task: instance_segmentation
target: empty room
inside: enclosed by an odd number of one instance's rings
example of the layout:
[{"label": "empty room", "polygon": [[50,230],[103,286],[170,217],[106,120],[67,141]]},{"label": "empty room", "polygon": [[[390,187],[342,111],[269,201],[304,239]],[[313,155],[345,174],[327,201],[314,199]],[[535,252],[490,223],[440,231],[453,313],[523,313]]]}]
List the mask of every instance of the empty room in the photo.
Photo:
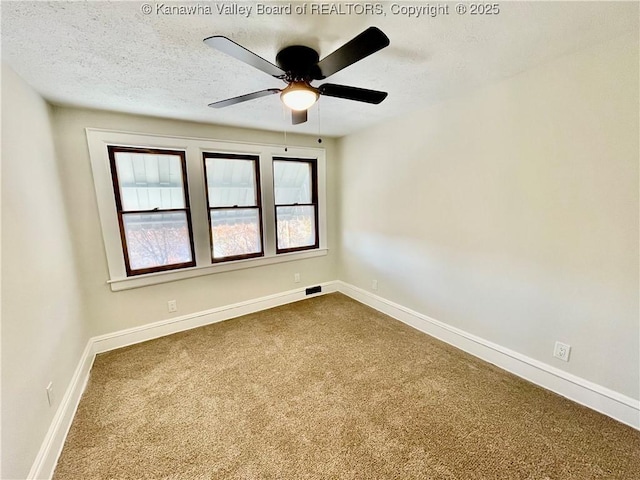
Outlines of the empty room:
[{"label": "empty room", "polygon": [[497,2],[227,2],[199,1],[1,1],[1,479],[640,479],[640,2]]}]

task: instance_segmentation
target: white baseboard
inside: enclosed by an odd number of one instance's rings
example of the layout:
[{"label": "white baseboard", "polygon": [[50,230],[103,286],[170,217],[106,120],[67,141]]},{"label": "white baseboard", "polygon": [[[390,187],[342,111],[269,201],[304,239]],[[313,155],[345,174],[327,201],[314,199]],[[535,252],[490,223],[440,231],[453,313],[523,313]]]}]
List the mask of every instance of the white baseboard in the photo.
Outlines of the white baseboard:
[{"label": "white baseboard", "polygon": [[318,294],[306,295],[304,288],[297,289],[220,307],[181,316],[141,326],[92,338],[94,354],[100,353],[142,342],[179,332],[272,308],[316,296],[338,291],[337,281],[319,283],[322,288],[322,292]]},{"label": "white baseboard", "polygon": [[616,392],[465,332],[341,281],[321,283],[322,293],[306,296],[304,288],[293,290],[178,317],[89,339],[70,384],[63,398],[27,478],[32,479],[47,479],[51,478],[88,379],[96,354],[142,342],[179,332],[249,314],[316,296],[338,291],[360,302],[430,335],[525,379],[640,430],[640,402]]},{"label": "white baseboard", "polygon": [[57,461],[62,449],[88,379],[95,356],[92,352],[92,343],[90,339],[82,354],[69,386],[62,399],[39,451],[28,475],[27,479],[50,479],[53,474]]},{"label": "white baseboard", "polygon": [[640,401],[636,400],[594,383],[466,332],[387,300],[367,291],[338,280],[338,291],[358,301],[392,317],[422,332],[439,339],[479,358],[495,365],[522,378],[617,420],[640,431]]},{"label": "white baseboard", "polygon": [[309,298],[338,291],[338,283],[333,281],[319,284],[322,288],[322,293],[306,295],[304,288],[293,290],[182,316],[104,335],[90,338],[78,365],[30,471],[27,479],[51,479],[89,376],[96,354],[150,340],[183,331],[249,314]]}]

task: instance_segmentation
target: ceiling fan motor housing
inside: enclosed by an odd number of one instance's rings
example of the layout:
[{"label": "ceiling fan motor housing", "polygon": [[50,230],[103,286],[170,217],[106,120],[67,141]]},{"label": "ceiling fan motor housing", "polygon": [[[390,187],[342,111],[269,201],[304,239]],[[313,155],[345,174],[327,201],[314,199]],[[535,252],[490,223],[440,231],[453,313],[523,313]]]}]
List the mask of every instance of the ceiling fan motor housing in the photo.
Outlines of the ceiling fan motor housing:
[{"label": "ceiling fan motor housing", "polygon": [[285,81],[290,82],[308,82],[315,79],[321,79],[320,71],[317,65],[319,61],[319,54],[313,49],[309,47],[296,45],[286,47],[279,52],[276,57],[276,63],[282,70],[286,72]]}]

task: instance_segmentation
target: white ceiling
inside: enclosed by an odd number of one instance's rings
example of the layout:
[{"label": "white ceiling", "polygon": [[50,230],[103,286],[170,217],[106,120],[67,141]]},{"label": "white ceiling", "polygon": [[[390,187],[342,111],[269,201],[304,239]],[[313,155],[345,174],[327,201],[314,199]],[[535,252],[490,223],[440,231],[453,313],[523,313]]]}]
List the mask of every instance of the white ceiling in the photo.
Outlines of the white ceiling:
[{"label": "white ceiling", "polygon": [[[250,17],[217,13],[217,2],[203,0],[196,2],[150,2],[152,14],[141,13],[142,2],[50,2],[2,1],[2,58],[40,94],[53,103],[261,129],[317,134],[319,129],[324,136],[341,136],[381,121],[503,79],[567,53],[638,28],[638,2],[500,2],[500,14],[489,16],[458,15],[454,10],[455,3],[449,3],[449,15],[413,18],[391,12],[392,2],[383,2],[384,15],[357,15],[257,15],[255,2],[229,2],[225,5],[253,6]],[[284,83],[205,45],[201,40],[212,35],[225,35],[273,63],[277,52],[286,45],[301,44],[318,49],[321,59],[371,25],[382,29],[391,40],[390,46],[330,77],[327,81],[390,92],[388,98],[379,106],[321,96],[319,116],[314,106],[305,125],[292,126],[276,95],[221,109],[206,107],[210,102],[268,88],[281,88]],[[195,15],[172,15],[159,13],[157,5],[192,5],[202,9]],[[400,5],[429,5],[423,2],[395,2]],[[213,10],[211,16],[203,10],[208,6]],[[283,2],[298,6],[304,2]]]}]

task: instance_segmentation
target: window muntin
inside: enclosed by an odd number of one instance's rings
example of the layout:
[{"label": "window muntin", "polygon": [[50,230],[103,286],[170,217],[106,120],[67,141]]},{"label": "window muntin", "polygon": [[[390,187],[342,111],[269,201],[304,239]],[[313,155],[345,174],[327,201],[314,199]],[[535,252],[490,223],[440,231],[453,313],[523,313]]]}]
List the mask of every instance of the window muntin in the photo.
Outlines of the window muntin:
[{"label": "window muntin", "polygon": [[187,191],[186,164],[185,153],[181,151],[108,146],[109,160],[121,239],[127,276],[131,276],[162,271],[195,266],[193,238]]},{"label": "window muntin", "polygon": [[319,248],[318,218],[317,163],[315,159],[308,159],[273,157],[273,173],[276,225],[276,254]]},{"label": "window muntin", "polygon": [[259,168],[259,157],[255,155],[246,155],[203,152],[210,238],[211,258],[213,263],[260,257],[264,255]]}]

